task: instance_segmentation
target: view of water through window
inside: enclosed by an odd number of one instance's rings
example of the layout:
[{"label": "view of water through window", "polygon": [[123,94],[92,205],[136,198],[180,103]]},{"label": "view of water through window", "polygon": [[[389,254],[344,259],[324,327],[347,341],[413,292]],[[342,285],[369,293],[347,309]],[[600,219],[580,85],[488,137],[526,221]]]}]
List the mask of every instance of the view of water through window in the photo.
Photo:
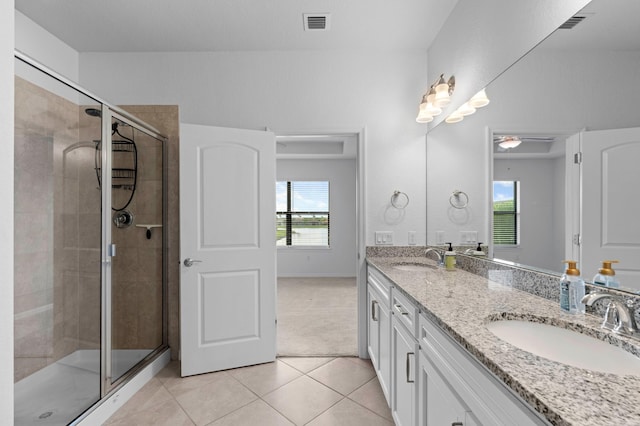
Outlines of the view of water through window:
[{"label": "view of water through window", "polygon": [[276,237],[278,246],[329,246],[330,238],[329,197],[329,181],[278,181],[276,185]]}]

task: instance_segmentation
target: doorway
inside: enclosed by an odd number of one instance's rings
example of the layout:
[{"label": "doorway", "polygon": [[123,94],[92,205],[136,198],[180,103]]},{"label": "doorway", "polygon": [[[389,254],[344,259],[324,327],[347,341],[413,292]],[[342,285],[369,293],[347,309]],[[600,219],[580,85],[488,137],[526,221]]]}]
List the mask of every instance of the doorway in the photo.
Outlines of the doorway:
[{"label": "doorway", "polygon": [[[277,307],[278,327],[277,352],[279,356],[355,356],[359,355],[358,338],[359,263],[361,244],[360,217],[359,159],[361,132],[289,134],[280,133],[276,137],[277,248]],[[313,234],[313,239],[302,237]]]}]

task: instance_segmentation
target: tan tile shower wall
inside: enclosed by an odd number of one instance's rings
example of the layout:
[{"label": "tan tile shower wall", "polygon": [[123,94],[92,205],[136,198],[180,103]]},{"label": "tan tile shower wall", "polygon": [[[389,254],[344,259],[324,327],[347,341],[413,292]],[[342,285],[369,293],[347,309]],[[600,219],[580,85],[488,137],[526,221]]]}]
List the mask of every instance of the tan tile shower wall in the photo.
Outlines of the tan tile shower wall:
[{"label": "tan tile shower wall", "polygon": [[[99,194],[95,205],[93,194],[84,194],[80,182],[86,179],[81,172],[87,167],[93,172],[93,153],[96,147],[90,142],[82,143],[78,105],[17,77],[15,81],[15,254],[14,262],[15,276],[14,322],[15,348],[15,381],[19,380],[74,351],[82,346],[81,325],[99,321],[99,313],[90,302],[91,297],[99,299],[99,246],[88,239],[92,234],[79,231],[97,226],[99,236]],[[99,341],[99,334],[89,341]]]},{"label": "tan tile shower wall", "polygon": [[[168,339],[171,350],[171,359],[177,359],[178,355],[180,340],[179,311],[180,253],[179,218],[179,113],[178,106],[160,105],[128,105],[120,107],[154,127],[168,138],[167,153],[168,184],[167,193],[168,198],[167,227],[161,231],[167,233],[168,290]],[[149,164],[144,162],[140,165],[141,171],[150,167],[154,168],[156,174],[162,173],[157,164]],[[137,223],[143,223],[140,218]]]}]

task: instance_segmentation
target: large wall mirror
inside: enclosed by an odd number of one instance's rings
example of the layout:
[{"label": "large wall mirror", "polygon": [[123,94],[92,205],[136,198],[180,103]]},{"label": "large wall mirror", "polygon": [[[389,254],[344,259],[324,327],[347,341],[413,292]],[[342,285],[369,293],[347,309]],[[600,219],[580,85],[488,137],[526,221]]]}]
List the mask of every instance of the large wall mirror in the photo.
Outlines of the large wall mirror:
[{"label": "large wall mirror", "polygon": [[[464,243],[460,236],[475,230],[479,240],[490,245],[489,256],[561,274],[564,260],[568,255],[581,261],[582,276],[589,282],[597,271],[601,260],[620,259],[616,269],[623,287],[636,292],[640,290],[640,221],[636,213],[640,208],[640,166],[640,110],[636,105],[640,96],[640,27],[635,19],[640,12],[638,0],[592,0],[566,28],[560,28],[503,73],[486,88],[491,104],[459,123],[438,125],[427,135],[427,244],[437,244],[444,233],[446,241]],[[599,146],[600,141],[618,141],[615,149],[604,148],[578,166],[574,165],[574,152]],[[470,200],[467,208],[457,211],[449,206],[449,195],[455,189],[465,191]],[[608,229],[593,228],[593,213],[613,218]],[[505,231],[500,244],[494,244],[493,228],[504,227],[513,231]],[[512,215],[494,214],[494,195],[497,208],[513,211]],[[510,139],[520,139],[517,147],[505,147]],[[604,246],[616,246],[618,251],[610,251]],[[599,171],[597,176],[588,177],[593,170]],[[513,218],[518,218],[517,226],[510,224]],[[514,199],[518,202],[499,201]]]}]

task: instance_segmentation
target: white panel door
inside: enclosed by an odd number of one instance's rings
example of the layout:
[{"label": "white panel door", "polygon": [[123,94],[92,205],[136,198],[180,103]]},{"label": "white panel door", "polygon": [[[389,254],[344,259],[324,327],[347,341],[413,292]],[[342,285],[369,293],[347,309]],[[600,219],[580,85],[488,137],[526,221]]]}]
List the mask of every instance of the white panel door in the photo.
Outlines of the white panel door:
[{"label": "white panel door", "polygon": [[180,304],[181,312],[181,374],[185,376],[273,361],[276,353],[276,297],[275,194],[275,138],[272,133],[186,124],[180,123],[180,200],[181,264]]},{"label": "white panel door", "polygon": [[619,264],[613,267],[622,287],[630,287],[640,290],[640,221],[638,221],[638,211],[640,207],[640,194],[637,189],[640,178],[640,128],[620,129],[582,132],[582,221],[581,232],[582,270],[584,277],[590,280],[597,271],[603,260],[620,260]]}]

